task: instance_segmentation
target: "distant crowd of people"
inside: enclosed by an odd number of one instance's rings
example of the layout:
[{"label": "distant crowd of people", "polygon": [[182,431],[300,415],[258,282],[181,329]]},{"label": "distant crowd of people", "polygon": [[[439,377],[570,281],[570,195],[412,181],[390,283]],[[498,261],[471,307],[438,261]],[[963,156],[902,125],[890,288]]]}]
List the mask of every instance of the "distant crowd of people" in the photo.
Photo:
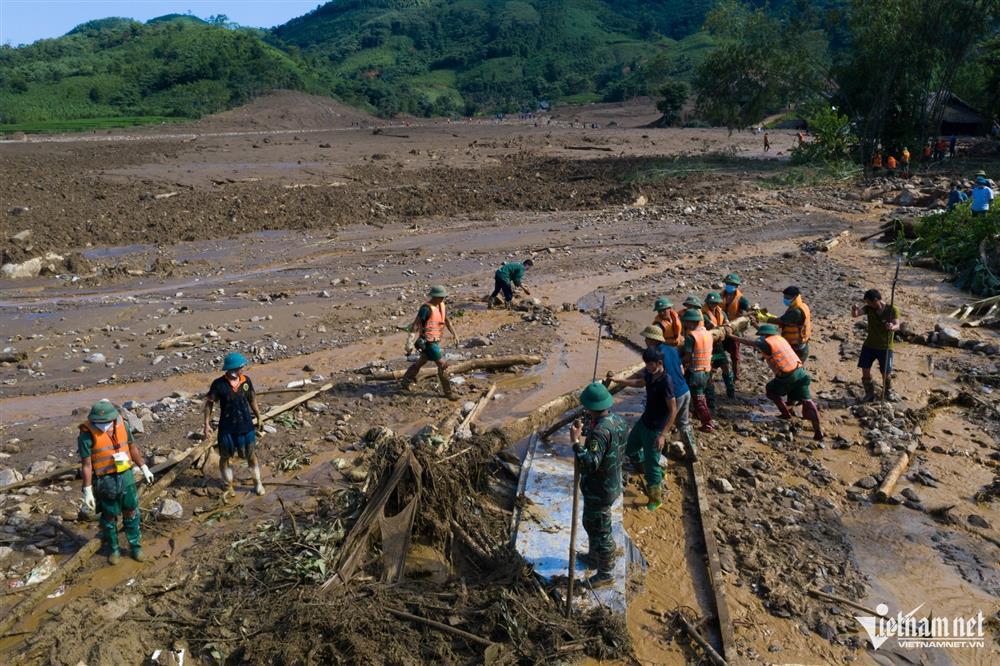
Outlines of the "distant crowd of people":
[{"label": "distant crowd of people", "polygon": [[[879,175],[884,169],[888,175],[893,176],[898,172],[909,175],[911,166],[911,153],[905,145],[901,150],[899,159],[890,152],[877,149],[872,158],[870,167],[873,173]],[[939,138],[935,141],[927,141],[922,148],[920,159],[921,163],[927,165],[933,162],[939,162],[944,160],[946,156],[954,159],[957,155],[957,137],[953,135],[947,139]]]}]

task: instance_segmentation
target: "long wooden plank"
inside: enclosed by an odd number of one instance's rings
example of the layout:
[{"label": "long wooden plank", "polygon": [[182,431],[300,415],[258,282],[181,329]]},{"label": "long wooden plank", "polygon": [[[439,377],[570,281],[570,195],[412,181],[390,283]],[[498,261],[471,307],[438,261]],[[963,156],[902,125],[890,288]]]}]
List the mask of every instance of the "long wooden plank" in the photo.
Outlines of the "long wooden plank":
[{"label": "long wooden plank", "polygon": [[705,485],[701,461],[688,464],[695,487],[695,494],[706,547],[710,576],[719,624],[723,650],[723,656],[729,663],[736,663],[737,657],[731,619],[725,587],[725,583],[722,576],[718,546],[714,532],[714,521],[711,517],[711,509],[704,491]]},{"label": "long wooden plank", "polygon": [[302,404],[324,392],[328,391],[333,387],[333,383],[328,383],[316,390],[310,391],[290,401],[278,406],[272,408],[262,415],[261,420],[266,421],[271,419]]},{"label": "long wooden plank", "polygon": [[[459,374],[473,370],[491,370],[504,369],[518,365],[539,365],[542,361],[542,357],[535,355],[513,355],[489,358],[473,359],[449,364],[449,373],[454,374]],[[406,372],[405,368],[399,370],[373,374],[368,378],[374,381],[390,381],[402,379]],[[423,367],[416,378],[421,379],[437,374],[436,366],[431,365]]]}]

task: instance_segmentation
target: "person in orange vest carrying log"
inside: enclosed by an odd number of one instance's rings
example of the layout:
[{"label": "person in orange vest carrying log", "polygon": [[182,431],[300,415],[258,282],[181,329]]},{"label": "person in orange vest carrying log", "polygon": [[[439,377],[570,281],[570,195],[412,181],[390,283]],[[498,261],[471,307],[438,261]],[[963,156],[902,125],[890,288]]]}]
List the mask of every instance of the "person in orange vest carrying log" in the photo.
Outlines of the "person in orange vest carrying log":
[{"label": "person in orange vest carrying log", "polygon": [[787,309],[780,317],[763,312],[759,316],[760,320],[769,323],[777,324],[780,328],[782,336],[787,340],[804,366],[807,361],[809,352],[809,341],[811,337],[812,327],[811,311],[802,298],[800,289],[796,286],[789,286],[783,292],[783,302]]},{"label": "person in orange vest carrying log", "polygon": [[141,545],[141,525],[134,467],[138,466],[146,483],[151,485],[153,477],[132,437],[131,430],[114,405],[109,400],[101,400],[93,405],[85,422],[80,425],[77,443],[81,464],[83,503],[90,512],[100,512],[99,523],[102,536],[108,548],[108,562],[113,565],[121,561],[117,525],[120,514],[133,559],[140,562],[144,561]]},{"label": "person in orange vest carrying log", "polygon": [[[741,316],[750,312],[752,307],[750,301],[743,294],[740,288],[742,279],[735,273],[730,273],[724,279],[724,288],[722,296],[722,306],[730,322]],[[740,357],[740,351],[737,345],[727,339],[723,344],[724,348],[729,355],[732,369],[733,381],[739,381]]]},{"label": "person in orange vest carrying log", "polygon": [[429,300],[421,306],[415,319],[410,327],[410,333],[404,348],[405,354],[410,355],[416,347],[421,356],[408,368],[401,381],[401,385],[404,390],[408,389],[416,379],[421,368],[429,361],[434,362],[437,367],[437,372],[443,393],[448,400],[456,400],[451,385],[448,368],[441,345],[445,328],[449,331],[458,345],[460,341],[447,314],[445,300],[448,294],[444,286],[433,286],[429,293]]},{"label": "person in orange vest carrying log", "polygon": [[[260,496],[266,493],[261,478],[261,471],[256,453],[257,431],[263,428],[262,418],[253,383],[243,370],[248,364],[247,359],[239,352],[229,352],[223,359],[224,375],[213,380],[205,399],[204,410],[204,435],[207,440],[212,436],[212,413],[215,401],[219,403],[220,409],[218,432],[219,470],[224,487],[223,500],[235,495],[234,472],[229,460],[237,456],[242,457],[251,468],[255,483],[255,493]],[[257,418],[256,429],[252,416]]]},{"label": "person in orange vest carrying log", "polygon": [[727,336],[738,343],[750,346],[759,351],[774,374],[774,379],[766,384],[766,395],[777,406],[782,419],[794,418],[785,401],[786,396],[791,403],[800,402],[803,407],[803,417],[811,422],[813,429],[813,440],[822,441],[824,437],[821,428],[818,407],[812,398],[810,388],[811,378],[789,343],[780,333],[778,327],[772,324],[761,324],[757,330],[758,336],[757,340],[731,335]]},{"label": "person in orange vest carrying log", "polygon": [[[720,328],[729,322],[728,316],[722,306],[722,297],[716,292],[710,292],[705,297],[702,312],[706,329],[710,331],[716,328]],[[727,397],[731,399],[735,397],[735,382],[723,340],[719,339],[713,342],[712,369],[721,369]],[[708,403],[711,410],[715,410],[714,387],[707,395]]]},{"label": "person in orange vest carrying log", "polygon": [[685,370],[685,379],[692,394],[694,410],[702,424],[700,430],[704,432],[713,432],[714,426],[707,396],[709,392],[714,393],[711,380],[713,336],[705,327],[703,316],[700,310],[689,309],[682,316],[685,334],[682,352],[682,359]]},{"label": "person in orange vest carrying log", "polygon": [[678,347],[681,345],[683,338],[683,328],[680,316],[673,308],[673,303],[667,297],[661,297],[656,299],[654,306],[656,313],[653,323],[661,329],[664,338],[663,342],[669,346]]}]

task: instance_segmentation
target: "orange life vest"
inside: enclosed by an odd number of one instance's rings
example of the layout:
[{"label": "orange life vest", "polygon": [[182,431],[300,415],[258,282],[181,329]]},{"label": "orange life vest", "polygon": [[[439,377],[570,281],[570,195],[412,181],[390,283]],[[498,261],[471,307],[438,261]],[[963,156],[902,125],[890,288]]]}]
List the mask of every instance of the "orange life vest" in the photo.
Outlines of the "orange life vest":
[{"label": "orange life vest", "polygon": [[703,305],[702,310],[703,314],[707,316],[710,323],[715,327],[721,327],[726,321],[725,314],[721,305],[717,305],[713,306]]},{"label": "orange life vest", "polygon": [[897,161],[894,157],[890,155],[887,159],[887,165],[889,169],[895,169],[897,166]]},{"label": "orange life vest", "polygon": [[711,372],[711,359],[714,340],[712,334],[702,325],[687,333],[693,338],[694,346],[686,368],[693,372]]},{"label": "orange life vest", "polygon": [[438,307],[429,302],[425,304],[430,308],[431,313],[428,320],[424,323],[423,334],[423,338],[428,342],[438,342],[442,339],[445,328],[446,314],[446,309],[444,301]]},{"label": "orange life vest", "polygon": [[739,303],[743,293],[738,289],[730,296],[729,294],[723,294],[723,303],[726,315],[729,317],[730,321],[738,317],[740,312]]},{"label": "orange life vest", "polygon": [[811,313],[808,307],[804,302],[800,294],[792,302],[788,308],[797,307],[803,312],[804,320],[802,324],[791,324],[781,323],[782,336],[792,345],[801,345],[807,343],[811,337],[812,328]]},{"label": "orange life vest", "polygon": [[909,151],[905,149],[902,153],[902,159],[904,163],[909,163],[911,155]]},{"label": "orange life vest", "polygon": [[882,168],[882,157],[881,153],[876,153],[873,159],[872,163],[873,167],[878,168]]},{"label": "orange life vest", "polygon": [[682,332],[682,325],[680,317],[676,311],[669,307],[666,311],[666,319],[662,319],[658,315],[654,323],[660,327],[663,333],[666,345],[677,346],[681,340]]},{"label": "orange life vest", "polygon": [[93,441],[91,452],[91,461],[94,475],[99,476],[128,471],[132,466],[128,443],[128,436],[123,419],[120,417],[115,420],[113,427],[106,433],[95,427],[88,421],[79,426],[81,432],[89,432]]},{"label": "orange life vest", "polygon": [[763,354],[768,365],[770,366],[776,377],[782,377],[796,370],[802,365],[800,359],[794,351],[789,343],[784,337],[773,335],[766,338],[765,342],[768,346],[770,350],[770,354]]}]

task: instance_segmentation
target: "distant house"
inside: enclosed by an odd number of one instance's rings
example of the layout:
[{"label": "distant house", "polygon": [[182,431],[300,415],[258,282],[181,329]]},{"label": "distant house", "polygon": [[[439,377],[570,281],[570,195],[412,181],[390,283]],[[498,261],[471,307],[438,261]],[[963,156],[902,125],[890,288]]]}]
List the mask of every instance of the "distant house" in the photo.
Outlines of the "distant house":
[{"label": "distant house", "polygon": [[951,92],[944,91],[928,95],[927,103],[929,115],[938,110],[941,120],[938,128],[930,128],[932,134],[941,135],[983,135],[988,134],[992,125],[991,119]]}]

